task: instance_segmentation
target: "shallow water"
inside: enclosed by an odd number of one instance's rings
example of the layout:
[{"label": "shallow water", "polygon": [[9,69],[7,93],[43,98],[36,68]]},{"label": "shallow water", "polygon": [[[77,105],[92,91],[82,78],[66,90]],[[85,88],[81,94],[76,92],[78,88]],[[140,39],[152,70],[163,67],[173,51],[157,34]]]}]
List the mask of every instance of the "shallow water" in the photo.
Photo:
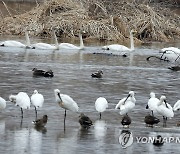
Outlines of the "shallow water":
[{"label": "shallow water", "polygon": [[[28,110],[24,110],[24,118],[21,122],[20,112],[19,108],[8,102],[5,110],[0,111],[0,151],[7,154],[14,153],[52,154],[63,153],[67,154],[76,153],[96,153],[100,154],[111,153],[164,153],[179,153],[180,148],[178,143],[174,141],[170,143],[166,143],[160,147],[153,146],[152,143],[138,142],[137,138],[142,137],[153,137],[159,134],[165,137],[180,137],[180,131],[176,124],[180,116],[180,112],[175,113],[174,119],[168,119],[167,127],[163,129],[162,117],[159,117],[161,121],[155,128],[147,128],[144,123],[144,117],[149,113],[145,108],[151,91],[154,91],[159,98],[163,93],[167,98],[167,102],[172,105],[179,99],[179,80],[180,76],[179,72],[173,72],[167,68],[173,64],[165,62],[155,61],[145,61],[149,55],[158,53],[159,45],[156,44],[152,46],[140,46],[132,53],[128,57],[116,56],[109,54],[92,54],[101,52],[101,47],[90,45],[81,51],[43,51],[15,48],[7,48],[0,47],[0,66],[1,70],[0,77],[0,96],[6,99],[12,94],[16,94],[21,91],[27,92],[30,97],[35,89],[44,95],[45,101],[44,106],[38,110],[38,118],[47,113],[49,119],[45,129],[38,130],[34,128],[32,122],[35,118],[35,114],[33,106]],[[135,91],[135,97],[137,101],[134,110],[129,114],[132,119],[132,124],[128,130],[132,132],[133,136],[133,144],[125,149],[119,144],[119,137],[123,128],[120,122],[122,117],[119,112],[114,109],[119,100],[127,95],[130,90]],[[78,104],[80,108],[80,112],[83,112],[91,118],[94,124],[89,130],[82,130],[78,122],[78,118],[79,114],[67,111],[66,126],[65,132],[63,121],[64,111],[55,103],[54,92],[56,88],[60,89],[62,93],[70,95]],[[107,111],[102,114],[102,120],[99,120],[99,116],[94,107],[95,100],[101,96],[105,97],[109,103],[109,107]],[[32,69],[35,67],[46,70],[52,69],[55,76],[52,78],[34,78],[32,75]],[[102,79],[95,79],[91,78],[91,74],[99,69],[102,69],[104,73]]]}]

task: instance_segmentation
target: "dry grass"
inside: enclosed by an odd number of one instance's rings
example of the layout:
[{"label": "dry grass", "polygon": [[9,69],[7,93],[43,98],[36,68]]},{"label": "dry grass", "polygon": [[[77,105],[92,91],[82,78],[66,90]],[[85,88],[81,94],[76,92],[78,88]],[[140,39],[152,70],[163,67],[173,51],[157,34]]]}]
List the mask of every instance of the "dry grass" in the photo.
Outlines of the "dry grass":
[{"label": "dry grass", "polygon": [[50,36],[52,28],[56,28],[57,29],[56,33],[58,37],[77,37],[80,29],[81,29],[87,32],[85,37],[101,40],[119,40],[122,42],[126,40],[129,35],[129,30],[133,28],[138,31],[137,38],[141,40],[169,41],[180,37],[180,17],[174,14],[170,14],[168,10],[151,7],[145,4],[141,4],[139,5],[135,2],[128,2],[125,0],[120,1],[116,1],[113,3],[109,3],[98,0],[55,0],[44,2],[44,3],[36,7],[30,11],[24,14],[18,15],[12,17],[8,17],[3,19],[0,24],[0,34],[23,35],[26,26],[30,31],[31,35],[40,36]]}]

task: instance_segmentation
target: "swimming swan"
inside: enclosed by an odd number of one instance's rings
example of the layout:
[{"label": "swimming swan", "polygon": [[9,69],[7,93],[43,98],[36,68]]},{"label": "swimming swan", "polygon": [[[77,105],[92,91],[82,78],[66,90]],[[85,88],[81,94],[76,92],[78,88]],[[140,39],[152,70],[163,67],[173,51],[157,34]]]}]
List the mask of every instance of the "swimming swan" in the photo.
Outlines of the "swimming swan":
[{"label": "swimming swan", "polygon": [[31,46],[36,49],[45,50],[58,50],[59,48],[59,46],[57,38],[55,32],[54,28],[53,31],[53,36],[55,40],[55,45],[53,45],[45,43],[40,43],[32,44]]},{"label": "swimming swan", "polygon": [[69,43],[60,43],[59,48],[62,49],[69,49],[76,50],[80,50],[84,48],[83,38],[82,37],[82,32],[84,31],[80,31],[79,33],[80,45],[81,46],[77,46]]},{"label": "swimming swan", "polygon": [[101,48],[105,50],[109,50],[124,51],[130,51],[134,50],[134,46],[133,33],[137,32],[133,30],[131,30],[130,33],[130,48],[127,47],[123,45],[115,44],[104,46]]},{"label": "swimming swan", "polygon": [[30,42],[28,34],[28,32],[25,28],[25,35],[26,41],[26,45],[18,41],[12,40],[8,40],[0,43],[0,46],[11,47],[27,48],[30,48]]}]

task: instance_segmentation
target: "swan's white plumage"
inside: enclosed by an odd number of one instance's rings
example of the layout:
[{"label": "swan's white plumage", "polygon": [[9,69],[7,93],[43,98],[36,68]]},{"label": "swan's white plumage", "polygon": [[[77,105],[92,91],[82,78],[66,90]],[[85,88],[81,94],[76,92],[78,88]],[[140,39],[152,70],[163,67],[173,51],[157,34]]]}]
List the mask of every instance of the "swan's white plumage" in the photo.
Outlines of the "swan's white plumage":
[{"label": "swan's white plumage", "polygon": [[26,45],[18,41],[12,40],[8,40],[3,42],[2,43],[1,41],[0,46],[11,47],[16,47],[25,48],[26,46]]},{"label": "swan's white plumage", "polygon": [[36,43],[31,45],[33,48],[43,50],[55,50],[59,49],[59,46],[56,34],[55,35],[55,31],[53,28],[52,32],[53,30],[53,36],[55,41],[55,45],[50,44],[46,43]]},{"label": "swan's white plumage", "polygon": [[175,47],[167,47],[169,48],[165,48],[161,49],[160,53],[161,51],[163,54],[164,55],[160,58],[164,59],[168,59],[170,61],[176,61],[180,59],[180,49],[179,49]]},{"label": "swan's white plumage", "polygon": [[[55,95],[55,99],[56,101],[60,106],[61,107],[65,109],[65,110],[69,110],[74,112],[78,112],[79,108],[76,102],[68,95],[64,94],[60,94],[60,91],[59,89],[55,89],[54,91]],[[58,95],[59,93],[61,98],[61,101]]]},{"label": "swan's white plumage", "polygon": [[132,111],[132,110],[135,106],[135,104],[136,100],[134,96],[134,92],[132,91],[130,91],[128,97],[121,99],[117,105],[116,105],[115,109],[120,109],[120,115],[124,115],[131,111]]},{"label": "swan's white plumage", "polygon": [[95,102],[95,108],[98,112],[102,113],[103,112],[108,108],[108,104],[107,100],[103,97],[101,97],[97,98],[97,100]]},{"label": "swan's white plumage", "polygon": [[6,107],[6,100],[1,97],[0,98],[0,109],[5,109]]},{"label": "swan's white plumage", "polygon": [[21,107],[23,109],[30,109],[30,99],[28,95],[26,95],[28,94],[24,92],[20,92],[16,95],[10,95],[9,98],[10,101],[15,103],[15,105]]},{"label": "swan's white plumage", "polygon": [[84,45],[82,36],[82,32],[79,33],[80,42],[80,46],[77,46],[70,43],[60,43],[59,45],[59,49],[63,49],[76,50],[80,50],[84,48]]},{"label": "swan's white plumage", "polygon": [[37,89],[36,91],[35,89],[34,92],[31,97],[31,103],[37,108],[42,107],[44,102],[44,98],[42,94],[38,93]]},{"label": "swan's white plumage", "polygon": [[[164,100],[165,102],[166,98],[165,96],[161,96],[160,99],[160,100],[157,107],[157,112],[161,115],[165,117],[170,118],[174,117],[174,114],[173,109],[169,103],[168,105],[168,103],[165,104]],[[167,104],[167,108],[166,105],[166,104]]]},{"label": "swan's white plumage", "polygon": [[175,111],[176,111],[180,109],[180,100],[179,100],[174,104],[173,109]]},{"label": "swan's white plumage", "polygon": [[123,45],[115,44],[107,45],[102,47],[102,49],[107,50],[123,51],[130,51],[134,50],[134,43],[133,36],[133,32],[134,32],[136,31],[132,30],[130,32],[130,48],[127,47]]}]

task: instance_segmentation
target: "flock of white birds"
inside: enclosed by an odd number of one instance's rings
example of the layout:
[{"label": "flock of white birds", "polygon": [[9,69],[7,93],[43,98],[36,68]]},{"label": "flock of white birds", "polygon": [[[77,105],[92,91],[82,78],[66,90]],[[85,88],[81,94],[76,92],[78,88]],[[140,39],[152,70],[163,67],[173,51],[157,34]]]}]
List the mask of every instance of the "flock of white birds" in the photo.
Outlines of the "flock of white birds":
[{"label": "flock of white birds", "polygon": [[[166,124],[167,118],[173,118],[174,116],[174,111],[176,111],[180,109],[180,100],[179,100],[175,103],[173,107],[169,104],[166,101],[166,96],[162,95],[159,99],[155,97],[155,93],[151,91],[150,96],[150,98],[147,103],[147,106],[148,104],[150,110],[152,111],[153,115],[156,114],[163,116],[164,121]],[[16,95],[10,95],[9,97],[9,101],[12,102],[21,109],[21,115],[23,119],[23,110],[26,109],[30,109],[30,105],[32,104],[35,108],[36,118],[37,120],[37,108],[42,107],[44,102],[44,98],[42,94],[38,93],[38,91],[34,89],[34,92],[30,98],[25,92],[20,92]],[[65,124],[66,114],[66,110],[69,110],[73,112],[79,112],[79,108],[77,103],[68,95],[60,93],[60,89],[55,89],[54,92],[55,96],[55,100],[59,105],[59,106],[65,110],[64,118],[64,122]],[[119,110],[121,116],[122,115],[126,115],[134,109],[136,101],[134,91],[130,91],[127,97],[121,99],[115,107],[116,110]],[[101,118],[101,113],[105,111],[108,107],[108,103],[105,97],[99,97],[95,102],[95,107],[96,111],[100,113],[100,120]],[[6,103],[7,101],[1,97],[0,98],[0,109],[5,109],[6,107]]]},{"label": "flock of white birds", "polygon": [[[58,44],[57,38],[54,30],[53,29],[53,33],[55,41],[55,45],[45,43],[41,43],[31,44],[30,41],[29,36],[27,31],[25,31],[26,41],[26,45],[21,43],[21,42],[9,40],[10,41],[5,41],[0,43],[1,46],[14,47],[28,48],[33,49],[39,49],[46,50],[44,49],[52,50],[64,48],[65,49],[73,49],[77,50],[85,48],[84,47],[82,36],[82,32],[81,30],[79,34],[80,42],[80,46],[76,46],[72,44],[68,43],[62,43]],[[23,119],[23,110],[26,109],[30,109],[31,102],[34,107],[35,107],[35,111],[36,117],[37,119],[37,108],[42,107],[44,102],[44,98],[42,94],[39,94],[37,90],[36,89],[30,99],[26,92],[20,92],[16,95],[10,95],[9,97],[9,101],[15,103],[15,106],[19,106],[21,109],[21,115]],[[156,98],[154,93],[149,94],[151,97],[149,101],[148,100],[148,105],[150,109],[153,113],[158,113],[163,116],[163,118],[166,123],[167,118],[172,118],[174,115],[174,111],[180,109],[180,100],[179,100],[175,103],[173,108],[170,104],[166,103],[166,97],[161,95],[160,99]],[[69,110],[77,113],[79,108],[76,102],[69,96],[64,94],[61,94],[59,89],[55,89],[54,91],[55,95],[55,99],[59,106],[65,109],[64,120],[65,122],[66,114],[66,110]],[[115,109],[119,109],[121,115],[125,115],[132,111],[135,106],[136,98],[135,100],[134,92],[130,91],[128,96],[125,98],[121,99],[117,105],[116,105]],[[167,47],[169,48],[164,48],[160,51],[163,53],[161,58],[166,59],[170,61],[175,61],[179,59],[180,59],[180,49],[173,47]],[[107,50],[126,51],[130,51],[134,50],[134,45],[133,36],[134,30],[130,30],[130,44],[131,48],[128,48],[125,46],[117,44],[107,45],[102,47],[102,49]],[[96,100],[95,104],[95,108],[100,114],[100,119],[101,117],[101,113],[105,111],[108,107],[108,103],[106,99],[104,97],[100,97]],[[6,107],[6,100],[0,97],[0,109],[5,109]]]}]

